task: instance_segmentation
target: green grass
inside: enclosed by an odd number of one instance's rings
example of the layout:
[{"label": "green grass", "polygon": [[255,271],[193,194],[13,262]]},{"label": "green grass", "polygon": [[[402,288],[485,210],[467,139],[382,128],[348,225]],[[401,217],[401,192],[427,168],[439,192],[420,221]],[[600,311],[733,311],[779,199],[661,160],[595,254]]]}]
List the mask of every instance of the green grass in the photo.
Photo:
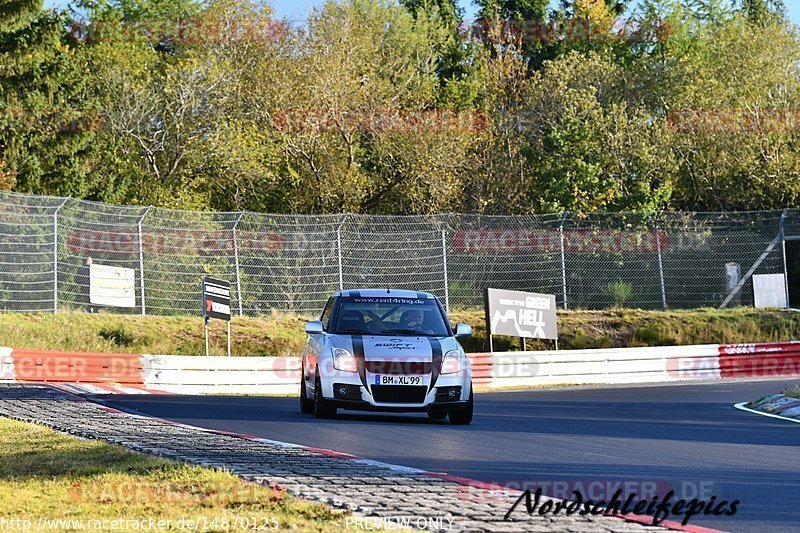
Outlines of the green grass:
[{"label": "green grass", "polygon": [[[739,308],[723,311],[706,308],[686,311],[648,311],[628,309],[559,312],[560,348],[573,349],[783,341],[800,338],[800,314],[786,311]],[[41,349],[187,355],[202,355],[204,351],[202,317],[148,317],[107,314],[61,313],[57,314],[3,314],[0,323],[0,346]],[[237,318],[232,321],[233,355],[256,356],[297,355],[301,353],[306,340],[303,323],[311,317],[277,313],[258,318]],[[474,328],[474,337],[461,341],[469,352],[486,350],[484,312],[480,309],[455,310],[450,316],[452,322],[466,322]],[[213,320],[210,327],[212,354],[221,355],[225,353],[225,324]],[[520,349],[520,340],[508,337],[495,337],[494,350]],[[539,341],[528,341],[528,349],[544,349],[551,344]]]},{"label": "green grass", "polygon": [[[558,313],[560,347],[566,349],[691,345],[697,344],[770,342],[800,339],[800,313],[777,310],[759,310],[751,308],[738,308],[722,311],[710,308],[701,308],[696,310],[650,311],[631,309],[614,309],[602,311],[571,311]],[[474,349],[482,346],[485,335],[483,312],[451,313],[452,321],[468,321],[477,333],[470,345]],[[495,337],[495,350],[518,349],[520,340],[511,338]],[[544,348],[550,344],[540,341],[527,341],[528,349]]]},{"label": "green grass", "polygon": [[[199,530],[208,530],[216,522],[216,530],[246,530],[244,517],[249,517],[251,531],[255,522],[261,526],[274,524],[273,519],[284,529],[303,531],[339,531],[344,525],[344,514],[321,505],[310,503],[260,485],[247,483],[232,474],[137,454],[103,442],[82,440],[56,432],[44,427],[0,418],[0,517],[7,519],[31,520],[35,528],[39,518],[90,520],[118,519],[133,520],[142,519],[171,520],[173,525],[182,519],[191,519],[208,526]],[[130,526],[113,529],[126,530],[136,529]]]},{"label": "green grass", "polygon": [[[107,313],[91,314],[76,312],[64,312],[57,315],[41,314],[3,314],[0,320],[0,346],[40,349],[184,355],[204,355],[203,321],[201,317],[165,317],[120,315]],[[257,318],[236,318],[232,323],[233,354],[238,355],[280,355],[297,354],[305,342],[304,324],[307,318],[289,314],[276,314]],[[209,330],[212,355],[224,355],[226,351],[226,339],[225,324],[219,321],[212,321]]]}]

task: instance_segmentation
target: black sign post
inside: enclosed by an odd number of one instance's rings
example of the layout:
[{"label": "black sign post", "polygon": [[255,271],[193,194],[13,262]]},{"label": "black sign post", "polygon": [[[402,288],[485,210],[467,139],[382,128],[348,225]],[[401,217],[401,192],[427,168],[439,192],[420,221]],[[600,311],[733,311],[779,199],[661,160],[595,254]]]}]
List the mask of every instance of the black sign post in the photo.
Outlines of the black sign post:
[{"label": "black sign post", "polygon": [[227,355],[231,356],[231,332],[230,325],[231,315],[230,306],[231,302],[230,289],[230,283],[226,281],[205,276],[202,280],[202,293],[204,324],[205,346],[206,356],[209,356],[208,325],[211,318],[223,320],[227,322]]}]

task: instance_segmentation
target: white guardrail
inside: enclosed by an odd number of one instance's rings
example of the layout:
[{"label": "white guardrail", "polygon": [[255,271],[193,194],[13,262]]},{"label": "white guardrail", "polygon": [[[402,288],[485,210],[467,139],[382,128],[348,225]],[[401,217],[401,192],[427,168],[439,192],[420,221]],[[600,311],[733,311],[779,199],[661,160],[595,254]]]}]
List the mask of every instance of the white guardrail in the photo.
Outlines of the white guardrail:
[{"label": "white guardrail", "polygon": [[[491,358],[472,353],[473,365],[480,359],[484,365],[480,374],[490,378],[476,380],[480,389],[492,389],[567,384],[609,384],[662,382],[720,378],[719,345],[698,345],[694,346],[554,351],[511,352],[494,353]],[[208,357],[143,355],[143,366],[144,385],[150,389],[183,394],[221,393],[226,394],[293,394],[297,392],[301,360],[295,357]]]},{"label": "white guardrail", "polygon": [[294,394],[299,391],[300,357],[263,357],[185,356],[143,355],[142,370],[144,386],[149,389],[180,394],[258,394],[279,395]]},{"label": "white guardrail", "polygon": [[492,378],[488,388],[522,387],[567,384],[610,384],[664,382],[720,378],[719,345],[695,345],[691,346],[556,351],[514,352],[494,353],[492,359]]},{"label": "white guardrail", "polygon": [[[551,351],[486,353],[469,354],[473,369],[473,381],[477,390],[563,385],[654,383],[700,380],[717,380],[756,377],[800,376],[800,342],[762,344],[718,345]],[[0,348],[0,380],[12,381],[96,384],[92,390],[135,390],[184,394],[243,394],[292,395],[297,393],[300,376],[300,359],[296,357],[223,357],[91,353]]]}]

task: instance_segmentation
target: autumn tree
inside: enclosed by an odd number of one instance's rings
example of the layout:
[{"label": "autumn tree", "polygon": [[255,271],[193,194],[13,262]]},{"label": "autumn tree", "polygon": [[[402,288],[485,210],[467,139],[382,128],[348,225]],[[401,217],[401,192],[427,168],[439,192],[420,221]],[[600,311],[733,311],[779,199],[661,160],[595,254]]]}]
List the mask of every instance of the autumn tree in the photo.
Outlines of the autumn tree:
[{"label": "autumn tree", "polygon": [[670,148],[670,132],[662,121],[653,120],[653,115],[629,86],[630,80],[621,67],[609,55],[573,53],[548,63],[534,75],[529,88],[524,113],[527,148],[534,178],[528,193],[531,210],[541,212],[568,210],[575,211],[656,211],[669,200],[677,168],[675,158]]},{"label": "autumn tree", "polygon": [[800,63],[800,42],[796,32],[782,22],[752,23],[740,16],[698,37],[698,42],[673,66],[672,89],[668,99],[671,110],[668,119],[676,135],[673,149],[679,159],[680,174],[672,204],[677,208],[697,210],[756,209],[779,208],[800,202],[800,161],[797,104],[800,94],[798,67]]}]

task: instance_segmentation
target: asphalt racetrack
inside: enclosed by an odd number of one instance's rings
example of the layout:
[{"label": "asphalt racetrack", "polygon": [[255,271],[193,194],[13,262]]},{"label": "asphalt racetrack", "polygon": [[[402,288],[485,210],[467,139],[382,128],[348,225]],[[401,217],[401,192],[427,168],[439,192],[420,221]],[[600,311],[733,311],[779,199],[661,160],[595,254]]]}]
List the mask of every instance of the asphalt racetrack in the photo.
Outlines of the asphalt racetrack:
[{"label": "asphalt racetrack", "polygon": [[696,517],[689,523],[731,531],[798,531],[800,520],[800,425],[736,410],[733,404],[780,391],[790,380],[664,386],[485,393],[476,395],[474,424],[467,426],[451,426],[447,422],[429,421],[425,414],[377,414],[340,411],[336,420],[317,420],[311,415],[300,414],[296,398],[213,396],[105,396],[109,405],[193,425],[344,452],[370,459],[502,484],[516,488],[543,486],[545,493],[592,486],[596,496],[605,496],[623,481],[645,493],[653,487],[661,494],[671,488],[688,498],[740,500],[739,511],[734,517]]}]

